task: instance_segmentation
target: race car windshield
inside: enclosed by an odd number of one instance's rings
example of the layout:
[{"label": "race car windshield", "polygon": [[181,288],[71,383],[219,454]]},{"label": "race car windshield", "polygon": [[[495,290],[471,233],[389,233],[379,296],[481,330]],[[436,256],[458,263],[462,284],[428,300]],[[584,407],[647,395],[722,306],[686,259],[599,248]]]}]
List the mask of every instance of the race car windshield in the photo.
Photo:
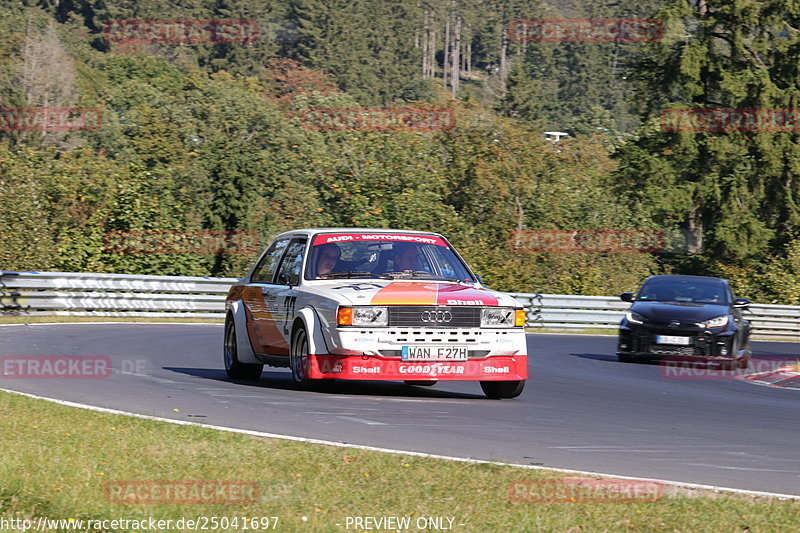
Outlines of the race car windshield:
[{"label": "race car windshield", "polygon": [[728,304],[727,292],[723,283],[697,281],[659,280],[654,280],[645,283],[640,290],[635,300],[640,301],[679,302],[705,304]]},{"label": "race car windshield", "polygon": [[442,238],[435,235],[397,234],[321,234],[314,238],[305,271],[305,279],[365,278],[410,279],[422,279],[472,282],[476,281],[466,266]]}]

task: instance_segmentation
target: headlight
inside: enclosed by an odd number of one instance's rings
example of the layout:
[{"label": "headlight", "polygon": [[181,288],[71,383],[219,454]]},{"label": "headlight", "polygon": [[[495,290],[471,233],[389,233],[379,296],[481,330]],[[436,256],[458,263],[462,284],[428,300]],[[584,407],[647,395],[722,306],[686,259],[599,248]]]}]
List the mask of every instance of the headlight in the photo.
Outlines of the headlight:
[{"label": "headlight", "polygon": [[371,306],[365,306],[361,307],[340,307],[337,312],[337,326],[388,326],[388,308],[384,306],[383,307]]},{"label": "headlight", "polygon": [[625,316],[628,322],[636,324],[641,324],[644,322],[645,318],[641,315],[637,313],[631,311],[627,311]]},{"label": "headlight", "polygon": [[514,327],[516,322],[516,310],[512,308],[498,307],[492,308],[484,308],[481,312],[481,327]]},{"label": "headlight", "polygon": [[714,328],[726,326],[728,323],[729,318],[727,314],[723,316],[718,317],[696,324],[700,327],[708,329],[709,328]]}]

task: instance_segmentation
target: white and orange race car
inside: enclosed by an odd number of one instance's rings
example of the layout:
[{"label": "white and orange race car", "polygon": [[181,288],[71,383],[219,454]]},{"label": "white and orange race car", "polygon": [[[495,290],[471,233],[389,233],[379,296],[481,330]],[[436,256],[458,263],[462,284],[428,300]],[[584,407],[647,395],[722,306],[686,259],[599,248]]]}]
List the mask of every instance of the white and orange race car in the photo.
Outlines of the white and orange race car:
[{"label": "white and orange race car", "polygon": [[334,228],[296,230],[278,235],[245,277],[232,286],[227,296],[224,341],[224,363],[230,378],[258,379],[264,366],[289,367],[295,382],[303,385],[318,379],[401,380],[411,385],[432,385],[439,381],[478,381],[489,398],[514,398],[522,392],[528,371],[524,307],[511,296],[485,288],[445,238],[439,234],[404,230]]}]

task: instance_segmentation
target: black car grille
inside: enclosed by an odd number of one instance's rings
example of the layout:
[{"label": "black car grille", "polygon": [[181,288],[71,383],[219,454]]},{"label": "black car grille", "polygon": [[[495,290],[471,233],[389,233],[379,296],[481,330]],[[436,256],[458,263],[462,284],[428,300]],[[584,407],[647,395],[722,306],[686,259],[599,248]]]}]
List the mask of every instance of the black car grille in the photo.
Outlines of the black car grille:
[{"label": "black car grille", "polygon": [[[692,337],[689,345],[676,345],[656,344],[654,341],[654,335],[644,334],[637,337],[638,345],[634,350],[641,353],[648,353],[660,356],[683,356],[704,357],[708,356],[708,345],[704,343],[698,343],[696,338]],[[673,336],[676,333],[672,332]]]},{"label": "black car grille", "polygon": [[648,352],[656,355],[677,356],[703,356],[703,353],[698,353],[702,350],[695,346],[670,346],[661,345],[657,346],[652,346]]},{"label": "black car grille", "polygon": [[464,327],[480,327],[481,307],[455,306],[388,306],[389,326],[441,328]]}]

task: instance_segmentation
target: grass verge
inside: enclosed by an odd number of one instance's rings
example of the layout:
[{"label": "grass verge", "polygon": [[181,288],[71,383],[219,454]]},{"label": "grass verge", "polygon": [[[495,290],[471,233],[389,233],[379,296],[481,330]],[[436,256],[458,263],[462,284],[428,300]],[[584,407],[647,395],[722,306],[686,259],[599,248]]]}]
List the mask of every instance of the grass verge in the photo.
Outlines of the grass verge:
[{"label": "grass verge", "polygon": [[568,328],[562,329],[550,328],[529,327],[525,328],[527,333],[547,333],[570,334],[617,336],[618,334],[617,329],[593,328]]},{"label": "grass verge", "polygon": [[[78,409],[0,391],[0,443],[4,455],[0,467],[0,516],[7,518],[99,520],[183,519],[201,517],[279,517],[276,532],[334,532],[364,530],[353,526],[353,517],[410,517],[410,531],[426,530],[417,526],[419,517],[441,517],[450,531],[483,532],[623,532],[708,533],[746,531],[750,533],[796,531],[800,502],[702,492],[675,491],[654,502],[607,503],[587,501],[563,503],[515,503],[509,499],[509,485],[518,480],[533,482],[561,477],[555,473],[488,464],[473,464],[263,438]],[[106,497],[105,486],[134,481],[192,480],[255,482],[258,489],[254,502],[221,504],[143,504],[117,503]],[[127,526],[104,531],[145,531]],[[38,531],[65,531],[52,526]],[[241,527],[226,531],[246,531]]]},{"label": "grass verge", "polygon": [[48,323],[75,323],[108,322],[139,322],[156,323],[160,322],[181,323],[212,323],[224,324],[224,316],[218,319],[212,318],[151,318],[129,317],[95,317],[73,316],[0,316],[0,324],[25,324]]}]

